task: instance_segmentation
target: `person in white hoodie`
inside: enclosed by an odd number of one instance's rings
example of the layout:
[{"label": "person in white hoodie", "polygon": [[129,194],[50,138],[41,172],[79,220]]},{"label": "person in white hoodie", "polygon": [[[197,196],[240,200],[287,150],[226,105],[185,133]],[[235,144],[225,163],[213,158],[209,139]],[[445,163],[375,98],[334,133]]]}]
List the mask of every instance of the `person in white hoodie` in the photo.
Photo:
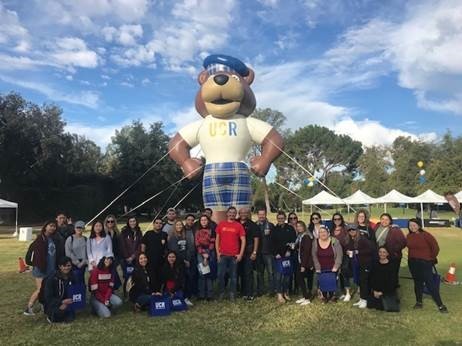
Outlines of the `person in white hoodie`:
[{"label": "person in white hoodie", "polygon": [[90,271],[94,269],[97,265],[102,257],[113,257],[112,241],[111,237],[107,236],[104,230],[104,226],[102,221],[95,221],[92,225],[91,229],[90,238],[87,242],[88,269]]}]

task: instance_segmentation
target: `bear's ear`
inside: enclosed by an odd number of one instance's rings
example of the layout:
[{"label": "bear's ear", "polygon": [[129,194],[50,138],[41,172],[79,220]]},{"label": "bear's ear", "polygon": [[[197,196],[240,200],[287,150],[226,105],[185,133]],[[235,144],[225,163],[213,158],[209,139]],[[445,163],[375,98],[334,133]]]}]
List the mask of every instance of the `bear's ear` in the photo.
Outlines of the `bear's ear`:
[{"label": "bear's ear", "polygon": [[255,75],[253,70],[250,68],[248,68],[249,73],[248,74],[247,76],[243,77],[246,81],[248,85],[251,85],[254,80]]},{"label": "bear's ear", "polygon": [[198,81],[200,85],[204,84],[207,80],[209,76],[208,72],[205,70],[201,72],[198,77]]}]

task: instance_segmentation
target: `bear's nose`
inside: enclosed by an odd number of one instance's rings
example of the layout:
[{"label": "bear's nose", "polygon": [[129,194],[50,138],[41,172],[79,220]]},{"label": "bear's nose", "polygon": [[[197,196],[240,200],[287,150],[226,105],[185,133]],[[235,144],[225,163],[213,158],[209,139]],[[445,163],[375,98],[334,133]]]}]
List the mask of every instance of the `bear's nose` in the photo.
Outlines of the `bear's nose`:
[{"label": "bear's nose", "polygon": [[222,85],[226,84],[229,78],[227,75],[223,74],[219,74],[215,76],[214,75],[214,80],[218,85]]}]

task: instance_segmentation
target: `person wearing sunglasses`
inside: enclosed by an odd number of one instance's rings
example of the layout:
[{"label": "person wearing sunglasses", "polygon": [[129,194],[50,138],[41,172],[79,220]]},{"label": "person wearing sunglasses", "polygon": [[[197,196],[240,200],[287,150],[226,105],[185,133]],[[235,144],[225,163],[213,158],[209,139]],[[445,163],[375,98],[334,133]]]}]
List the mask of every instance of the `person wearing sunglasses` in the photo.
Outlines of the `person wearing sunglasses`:
[{"label": "person wearing sunglasses", "polygon": [[72,262],[71,258],[65,256],[58,260],[58,270],[54,275],[47,278],[44,287],[44,311],[47,316],[47,321],[50,323],[71,323],[75,318],[75,312],[72,308],[73,299],[68,294],[68,288],[72,283],[71,278]]},{"label": "person wearing sunglasses", "polygon": [[332,217],[332,226],[330,231],[331,235],[337,239],[340,243],[344,252],[343,254],[342,269],[339,274],[339,289],[342,293],[344,289],[346,294],[340,293],[339,299],[342,301],[349,302],[351,298],[350,286],[352,275],[351,267],[349,258],[346,252],[346,247],[348,243],[348,235],[345,223],[342,214],[335,212]]},{"label": "person wearing sunglasses", "polygon": [[295,229],[296,229],[298,220],[298,217],[296,213],[294,212],[290,212],[288,215],[288,217],[287,222]]},{"label": "person wearing sunglasses", "polygon": [[308,229],[313,235],[317,240],[319,237],[319,231],[322,225],[322,221],[321,216],[318,212],[315,212],[311,214],[310,218],[310,222],[308,228]]}]

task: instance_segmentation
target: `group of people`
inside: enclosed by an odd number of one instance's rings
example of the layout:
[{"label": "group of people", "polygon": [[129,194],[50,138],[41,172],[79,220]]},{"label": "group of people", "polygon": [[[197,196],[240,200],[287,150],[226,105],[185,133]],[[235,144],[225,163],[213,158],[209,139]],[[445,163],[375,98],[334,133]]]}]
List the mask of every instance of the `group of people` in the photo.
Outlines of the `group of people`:
[{"label": "group of people", "polygon": [[[84,236],[85,224],[82,220],[70,225],[65,214],[60,212],[54,220],[46,222],[29,248],[26,259],[33,267],[32,274],[35,279],[36,287],[23,314],[34,315],[34,303],[40,301],[49,322],[70,322],[76,317],[69,288],[77,284],[86,286],[85,276],[87,271],[91,311],[99,317],[109,317],[127,298],[133,305],[134,312],[147,309],[154,295],[182,295],[186,304],[192,306],[191,298],[202,300],[225,299],[235,300],[239,291],[241,298],[250,301],[265,294],[275,297],[280,304],[291,301],[289,294],[300,294],[301,298],[294,302],[304,307],[317,297],[324,303],[351,300],[354,292],[351,287],[359,287],[359,300],[353,305],[359,308],[373,308],[388,311],[399,311],[399,272],[403,249],[408,246],[408,265],[414,281],[416,302],[414,308],[422,308],[424,286],[428,290],[441,313],[448,311],[441,299],[438,286],[433,279],[433,270],[439,250],[438,243],[431,234],[423,230],[419,219],[409,219],[409,232],[407,237],[387,213],[382,214],[377,225],[371,222],[367,210],[358,210],[353,224],[346,224],[341,213],[334,213],[330,229],[324,225],[319,213],[312,213],[307,226],[293,211],[287,215],[280,210],[276,215],[276,224],[269,222],[266,209],[257,209],[257,221],[252,221],[250,208],[230,208],[226,211],[227,219],[217,224],[212,220],[212,210],[207,209],[197,218],[189,213],[183,221],[178,218],[175,209],[168,209],[165,222],[160,217],[153,220],[151,229],[143,234],[135,216],[130,216],[122,230],[118,230],[116,217],[110,214],[102,221],[93,221],[89,238]],[[120,287],[122,294],[114,294]],[[213,289],[217,280],[217,292]]]}]

